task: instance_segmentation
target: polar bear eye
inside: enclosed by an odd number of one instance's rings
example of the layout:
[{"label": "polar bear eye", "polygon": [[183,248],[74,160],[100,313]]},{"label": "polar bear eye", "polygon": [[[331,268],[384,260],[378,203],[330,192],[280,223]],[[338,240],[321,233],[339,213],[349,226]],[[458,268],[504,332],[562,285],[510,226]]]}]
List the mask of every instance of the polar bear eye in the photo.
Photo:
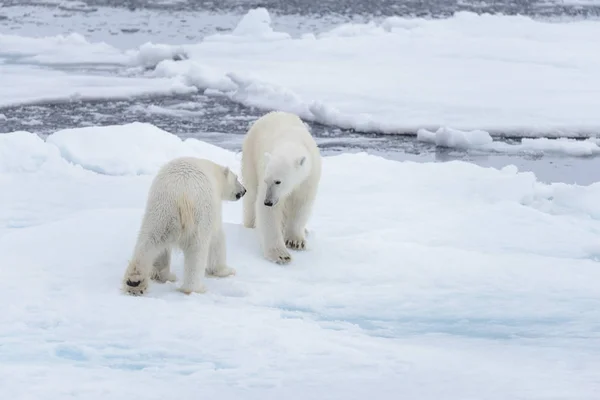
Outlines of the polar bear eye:
[{"label": "polar bear eye", "polygon": [[273,182],[277,185],[281,184],[281,181],[277,180]]}]

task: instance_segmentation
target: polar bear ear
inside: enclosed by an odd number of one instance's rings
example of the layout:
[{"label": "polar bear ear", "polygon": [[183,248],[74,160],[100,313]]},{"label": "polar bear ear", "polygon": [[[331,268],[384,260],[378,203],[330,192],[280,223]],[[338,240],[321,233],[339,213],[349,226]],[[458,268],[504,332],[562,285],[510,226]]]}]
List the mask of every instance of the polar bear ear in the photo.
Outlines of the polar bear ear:
[{"label": "polar bear ear", "polygon": [[298,167],[303,166],[306,160],[306,156],[305,156],[301,157],[301,158],[297,160],[297,165]]},{"label": "polar bear ear", "polygon": [[224,170],[224,175],[227,177],[229,175],[230,171],[229,167],[225,167]]}]

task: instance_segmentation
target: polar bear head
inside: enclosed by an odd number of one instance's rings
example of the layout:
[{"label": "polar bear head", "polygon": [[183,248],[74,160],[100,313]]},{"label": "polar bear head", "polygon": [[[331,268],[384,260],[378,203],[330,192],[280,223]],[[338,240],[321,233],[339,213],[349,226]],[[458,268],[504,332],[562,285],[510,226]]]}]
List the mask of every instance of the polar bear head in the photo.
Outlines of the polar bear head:
[{"label": "polar bear head", "polygon": [[245,195],[246,191],[245,187],[240,183],[236,174],[227,167],[223,167],[224,181],[222,199],[230,201],[237,201]]},{"label": "polar bear head", "polygon": [[310,173],[310,160],[306,153],[303,149],[289,147],[279,149],[278,153],[265,153],[265,165],[264,182],[266,186],[265,198],[263,199],[264,205],[269,207],[274,206],[283,198],[287,196],[299,185],[306,180]]}]

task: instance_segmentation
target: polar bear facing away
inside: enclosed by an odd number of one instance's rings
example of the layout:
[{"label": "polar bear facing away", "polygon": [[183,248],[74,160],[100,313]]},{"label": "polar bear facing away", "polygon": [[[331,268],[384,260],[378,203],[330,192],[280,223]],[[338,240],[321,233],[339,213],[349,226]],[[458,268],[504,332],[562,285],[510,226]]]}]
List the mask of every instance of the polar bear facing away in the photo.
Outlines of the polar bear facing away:
[{"label": "polar bear facing away", "polygon": [[202,293],[206,290],[202,282],[205,273],[213,276],[224,277],[235,274],[235,270],[226,266],[226,255],[225,240],[222,224],[222,201],[235,201],[244,196],[246,190],[240,183],[235,173],[226,168],[211,161],[192,157],[182,157],[170,161],[159,170],[151,185],[143,218],[132,258],[126,270],[123,280],[123,291],[133,295],[142,295],[147,289],[150,278],[159,282],[176,281],[175,275],[170,272],[171,249],[177,245],[184,253],[184,273],[183,282],[179,290],[187,294],[193,292]]},{"label": "polar bear facing away", "polygon": [[310,216],[321,176],[321,156],[316,143],[300,118],[294,114],[278,111],[269,113],[260,118],[251,126],[244,139],[242,150],[242,180],[248,192],[244,198],[244,225],[249,228],[256,228],[265,258],[281,265],[291,262],[291,256],[286,247],[298,250],[304,250],[306,246],[306,224]]}]

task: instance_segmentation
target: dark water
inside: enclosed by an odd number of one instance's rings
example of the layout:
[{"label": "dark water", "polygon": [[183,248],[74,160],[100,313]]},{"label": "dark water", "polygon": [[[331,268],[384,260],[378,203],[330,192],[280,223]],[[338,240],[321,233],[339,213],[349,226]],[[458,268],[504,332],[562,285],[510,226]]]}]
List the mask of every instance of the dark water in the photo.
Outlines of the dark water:
[{"label": "dark water", "polygon": [[[509,15],[552,16],[562,15],[569,16],[600,16],[600,5],[572,4],[559,0],[493,0],[487,1],[465,0],[302,0],[171,0],[83,0],[72,4],[64,3],[63,8],[91,10],[95,7],[119,7],[131,9],[158,9],[174,11],[188,10],[201,11],[243,13],[252,8],[265,7],[276,14],[291,15],[302,15],[315,17],[333,15],[354,16],[358,15],[381,16],[397,15],[447,17],[458,11],[466,11],[492,13],[500,13]],[[2,0],[0,4],[9,5],[24,5],[28,4],[43,5],[50,2],[41,0]],[[84,8],[76,3],[86,4]]]},{"label": "dark water", "polygon": [[[126,100],[76,101],[37,104],[0,108],[0,134],[23,129],[43,136],[60,129],[85,126],[121,124],[135,121],[148,122],[184,138],[193,137],[233,150],[238,150],[249,123],[264,114],[266,110],[243,106],[222,96],[189,95],[145,97]],[[446,17],[458,11],[467,11],[554,17],[575,16],[582,18],[600,15],[600,3],[596,6],[566,5],[559,1],[493,1],[487,2],[471,1],[311,0],[233,0],[197,1],[191,0],[175,2],[155,1],[86,0],[78,2],[63,2],[58,8],[68,12],[59,19],[43,12],[35,17],[34,26],[49,28],[59,32],[79,31],[81,25],[76,25],[75,19],[95,18],[96,7],[110,6],[119,9],[158,10],[163,17],[184,10],[242,14],[254,7],[266,7],[274,16],[301,16],[300,20],[319,21],[335,15],[337,20],[352,19],[362,15],[366,18],[373,16],[404,15]],[[364,151],[397,160],[428,161],[443,162],[460,159],[484,166],[501,167],[512,163],[522,170],[534,171],[540,180],[585,184],[600,181],[600,157],[573,157],[533,152],[511,155],[473,150],[447,149],[416,141],[415,137],[380,135],[367,132],[356,132],[309,123],[319,145],[325,153]],[[16,17],[2,19],[2,15],[11,15],[10,8],[0,8],[0,33],[4,33],[1,27],[12,24],[11,33],[28,36],[29,25],[22,25],[19,31],[14,31],[31,14],[29,8]],[[0,0],[0,5],[7,6],[37,5],[35,9],[57,9],[56,2],[50,5],[41,1],[13,0]]]},{"label": "dark water", "polygon": [[[0,113],[4,114],[6,119],[0,121],[0,133],[21,130],[39,133],[42,137],[61,129],[74,127],[122,124],[138,121],[150,123],[160,128],[176,134],[182,138],[199,138],[232,150],[240,150],[243,136],[246,132],[250,123],[264,114],[266,110],[241,105],[221,96],[208,96],[200,94],[144,97],[128,100],[83,101],[49,103],[0,108]],[[355,132],[311,122],[307,122],[321,147],[327,151],[362,150],[378,149],[382,151],[418,154],[432,151],[434,146],[414,140],[412,136],[394,136]]]}]

